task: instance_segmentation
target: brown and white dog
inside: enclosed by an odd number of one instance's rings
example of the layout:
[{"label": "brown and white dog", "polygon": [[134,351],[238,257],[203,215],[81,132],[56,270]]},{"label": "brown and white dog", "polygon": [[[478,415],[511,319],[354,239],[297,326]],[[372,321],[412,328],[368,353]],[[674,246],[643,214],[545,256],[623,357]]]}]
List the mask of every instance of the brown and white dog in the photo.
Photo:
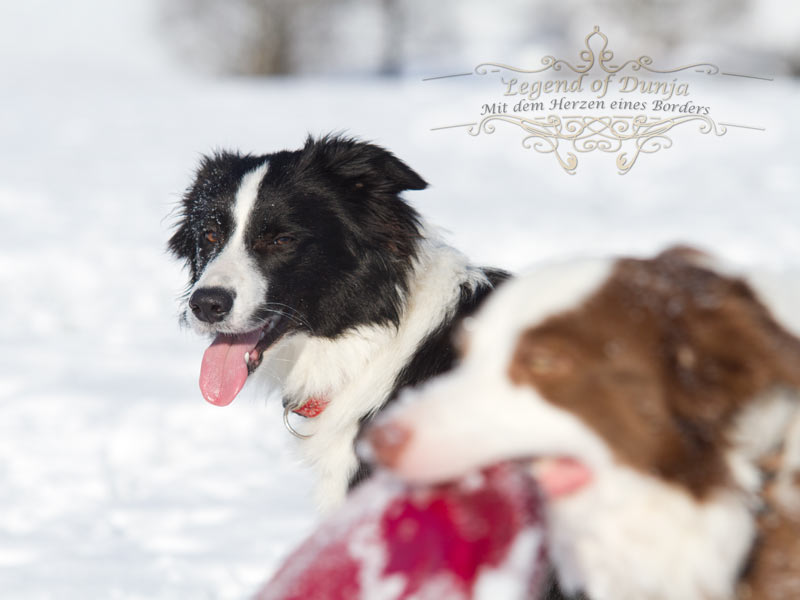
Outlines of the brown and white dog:
[{"label": "brown and white dog", "polygon": [[457,369],[406,395],[406,401],[372,430],[368,440],[377,459],[411,482],[444,481],[474,468],[508,459],[532,458],[533,471],[546,495],[550,553],[558,578],[566,592],[584,591],[592,600],[784,600],[800,598],[800,332],[799,319],[756,284],[718,270],[702,252],[677,247],[648,260],[630,259],[587,261],[544,268],[507,283],[463,329],[461,364]]}]

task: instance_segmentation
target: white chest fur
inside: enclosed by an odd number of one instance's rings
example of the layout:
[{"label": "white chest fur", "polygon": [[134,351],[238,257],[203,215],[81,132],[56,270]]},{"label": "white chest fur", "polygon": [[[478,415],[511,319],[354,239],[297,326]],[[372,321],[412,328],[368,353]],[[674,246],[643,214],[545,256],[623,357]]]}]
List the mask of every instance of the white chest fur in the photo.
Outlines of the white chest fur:
[{"label": "white chest fur", "polygon": [[470,266],[462,254],[437,240],[428,238],[422,242],[410,284],[400,325],[364,326],[353,329],[332,340],[296,333],[271,351],[261,369],[273,383],[279,381],[284,395],[299,402],[312,397],[325,397],[330,402],[322,414],[298,425],[298,429],[312,437],[300,441],[303,455],[318,474],[317,502],[324,510],[338,505],[346,494],[348,481],[358,464],[354,449],[354,441],[362,418],[378,410],[392,391],[396,377],[412,357],[421,342],[451,316],[458,306],[462,285],[474,286],[488,283],[483,271]]}]

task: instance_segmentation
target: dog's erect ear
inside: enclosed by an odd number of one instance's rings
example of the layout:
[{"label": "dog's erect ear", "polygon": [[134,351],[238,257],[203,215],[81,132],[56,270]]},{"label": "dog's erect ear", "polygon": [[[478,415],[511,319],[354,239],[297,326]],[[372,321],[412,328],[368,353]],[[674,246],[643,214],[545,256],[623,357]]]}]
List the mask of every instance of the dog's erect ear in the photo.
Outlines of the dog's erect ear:
[{"label": "dog's erect ear", "polygon": [[333,176],[356,189],[366,189],[373,192],[396,194],[405,190],[419,190],[427,188],[427,183],[416,172],[386,149],[373,144],[339,136],[325,136],[316,140],[309,136],[306,141],[301,160],[301,168],[314,166]]}]

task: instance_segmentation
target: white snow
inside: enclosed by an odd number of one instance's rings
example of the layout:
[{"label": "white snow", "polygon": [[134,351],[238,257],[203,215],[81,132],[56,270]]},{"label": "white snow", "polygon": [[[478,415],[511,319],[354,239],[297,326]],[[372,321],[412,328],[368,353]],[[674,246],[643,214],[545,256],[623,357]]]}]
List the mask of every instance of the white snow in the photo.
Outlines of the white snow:
[{"label": "white snow", "polygon": [[[565,175],[550,156],[523,149],[512,129],[472,138],[462,130],[429,131],[431,127],[459,122],[484,94],[477,82],[398,80],[188,80],[173,74],[145,35],[119,36],[103,28],[94,45],[80,38],[88,29],[70,25],[109,4],[84,1],[77,13],[52,12],[55,3],[7,3],[0,12],[3,36],[18,52],[0,54],[2,105],[0,120],[0,507],[0,596],[17,599],[245,598],[254,592],[285,553],[309,532],[314,520],[310,476],[293,458],[291,437],[282,429],[280,405],[251,389],[224,410],[204,403],[196,384],[206,342],[177,327],[177,299],[186,278],[165,250],[173,209],[202,152],[228,147],[260,153],[300,145],[307,132],[345,131],[384,144],[420,172],[433,187],[407,196],[429,221],[448,227],[453,242],[481,262],[517,269],[538,260],[603,252],[651,252],[672,241],[691,241],[737,262],[794,270],[800,269],[800,175],[797,146],[800,124],[795,113],[800,86],[794,81],[712,88],[716,99],[767,131],[732,130],[723,138],[677,133],[672,149],[643,157],[628,175],[618,176],[611,155],[582,154],[576,176]],[[108,27],[134,18],[123,12],[108,18]]]}]

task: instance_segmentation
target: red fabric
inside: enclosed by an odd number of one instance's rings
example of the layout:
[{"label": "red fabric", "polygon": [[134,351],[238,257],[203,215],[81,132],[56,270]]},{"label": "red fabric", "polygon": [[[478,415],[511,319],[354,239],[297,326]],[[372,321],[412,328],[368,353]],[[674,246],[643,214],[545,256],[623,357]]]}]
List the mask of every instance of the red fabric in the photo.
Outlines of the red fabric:
[{"label": "red fabric", "polygon": [[313,397],[300,407],[292,411],[295,412],[294,413],[307,418],[312,418],[317,416],[323,412],[329,403],[329,400],[323,397]]},{"label": "red fabric", "polygon": [[454,600],[479,600],[477,583],[482,574],[493,572],[524,579],[516,587],[525,591],[520,596],[502,599],[515,600],[535,597],[545,571],[542,545],[537,542],[530,547],[531,557],[523,557],[523,568],[508,568],[509,550],[521,532],[535,530],[541,535],[541,518],[538,495],[526,471],[510,463],[497,466],[462,482],[427,488],[409,488],[384,475],[372,479],[361,486],[341,510],[322,523],[315,533],[293,552],[258,595],[258,600],[372,600],[377,597],[403,600],[412,597],[435,598],[445,580],[448,597]]}]

